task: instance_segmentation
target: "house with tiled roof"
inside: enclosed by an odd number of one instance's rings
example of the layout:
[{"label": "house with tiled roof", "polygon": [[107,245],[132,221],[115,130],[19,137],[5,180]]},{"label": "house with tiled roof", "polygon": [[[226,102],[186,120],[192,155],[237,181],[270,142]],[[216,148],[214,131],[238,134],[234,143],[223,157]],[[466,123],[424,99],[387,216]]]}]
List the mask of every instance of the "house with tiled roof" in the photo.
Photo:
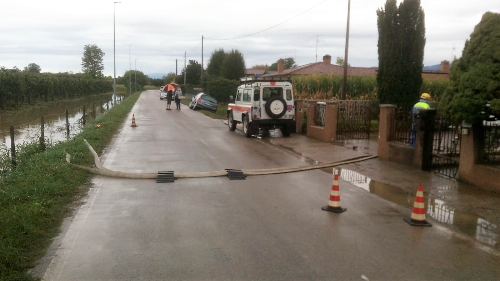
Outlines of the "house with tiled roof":
[{"label": "house with tiled roof", "polygon": [[[278,71],[271,73],[265,73],[258,76],[264,77],[287,78],[294,75],[310,75],[314,74],[335,75],[344,75],[344,67],[339,65],[332,64],[330,55],[323,56],[323,61],[308,64],[288,69],[284,69],[284,60],[278,60]],[[433,71],[427,70],[422,71],[423,78],[432,79],[449,79],[450,70],[448,61],[443,61],[441,64],[441,69]],[[347,67],[347,76],[370,76],[375,77],[377,74],[378,68],[374,67]]]},{"label": "house with tiled roof", "polygon": [[267,73],[265,69],[255,69],[251,68],[253,69],[247,69],[245,70],[245,74],[248,76],[261,76]]},{"label": "house with tiled roof", "polygon": [[[323,74],[327,75],[334,74],[343,75],[344,71],[344,67],[337,65],[331,63],[331,55],[325,55],[322,62],[312,63],[288,69],[284,69],[284,60],[278,60],[278,69],[275,73],[271,73],[262,75],[262,77],[288,77],[294,75],[300,75]],[[348,76],[376,76],[377,68],[352,67],[348,67]]]}]

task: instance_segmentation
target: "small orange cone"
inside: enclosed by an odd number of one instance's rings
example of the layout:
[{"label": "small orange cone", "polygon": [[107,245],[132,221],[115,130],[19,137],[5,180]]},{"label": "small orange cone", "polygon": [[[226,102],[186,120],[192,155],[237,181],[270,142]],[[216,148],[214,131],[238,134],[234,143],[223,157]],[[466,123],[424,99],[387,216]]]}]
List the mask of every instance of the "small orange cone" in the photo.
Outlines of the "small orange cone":
[{"label": "small orange cone", "polygon": [[137,127],[135,120],[135,116],[133,113],[132,124],[130,127]]},{"label": "small orange cone", "polygon": [[333,170],[334,176],[334,178],[330,195],[329,202],[327,206],[322,207],[322,210],[337,213],[341,213],[347,210],[345,208],[341,208],[340,197],[339,186],[338,175],[335,171],[335,169]]},{"label": "small orange cone", "polygon": [[411,218],[404,218],[404,220],[408,223],[413,226],[423,226],[430,227],[433,225],[432,224],[426,221],[425,218],[425,207],[423,193],[423,186],[419,185],[414,204],[411,216]]}]

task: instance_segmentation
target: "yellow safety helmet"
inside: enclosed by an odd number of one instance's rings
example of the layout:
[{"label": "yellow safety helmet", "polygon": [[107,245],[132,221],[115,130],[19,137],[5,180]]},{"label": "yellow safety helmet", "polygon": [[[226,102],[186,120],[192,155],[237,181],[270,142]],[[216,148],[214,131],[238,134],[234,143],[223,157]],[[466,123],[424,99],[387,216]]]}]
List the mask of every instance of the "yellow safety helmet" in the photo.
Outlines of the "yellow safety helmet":
[{"label": "yellow safety helmet", "polygon": [[423,93],[420,98],[423,99],[428,100],[432,97],[427,93]]}]

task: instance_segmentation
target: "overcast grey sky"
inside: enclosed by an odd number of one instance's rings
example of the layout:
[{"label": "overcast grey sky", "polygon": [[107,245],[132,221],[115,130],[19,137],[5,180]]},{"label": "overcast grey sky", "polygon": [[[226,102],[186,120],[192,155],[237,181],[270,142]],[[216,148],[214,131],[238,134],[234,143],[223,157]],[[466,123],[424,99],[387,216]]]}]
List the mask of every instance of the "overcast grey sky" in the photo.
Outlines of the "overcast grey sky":
[{"label": "overcast grey sky", "polygon": [[[187,60],[194,59],[201,63],[201,36],[205,37],[203,48],[205,68],[212,51],[221,48],[227,51],[237,49],[243,54],[248,68],[258,64],[273,64],[278,58],[294,57],[296,62],[301,65],[313,62],[322,60],[323,55],[328,54],[335,58],[344,56],[348,0],[314,0],[310,1],[258,0],[247,1],[235,0],[185,0],[181,1],[123,0],[119,4],[106,0],[65,1],[49,0],[0,0],[0,66],[22,69],[30,63],[36,63],[42,68],[42,72],[81,72],[81,58],[85,44],[95,44],[104,51],[104,75],[113,76],[113,27],[116,27],[116,76],[122,76],[129,68],[141,70],[146,74],[175,72],[177,58],[179,74],[184,64],[184,53],[187,52]],[[424,65],[438,64],[443,60],[451,60],[454,55],[460,57],[465,42],[486,11],[500,12],[500,2],[496,0],[421,0],[426,19],[426,42]],[[384,6],[386,0],[351,0],[349,62],[352,66],[369,67],[378,65],[377,42],[378,36],[376,10]],[[266,31],[250,36],[232,40],[213,40],[245,36],[262,30]],[[267,30],[283,21],[287,22]]]}]

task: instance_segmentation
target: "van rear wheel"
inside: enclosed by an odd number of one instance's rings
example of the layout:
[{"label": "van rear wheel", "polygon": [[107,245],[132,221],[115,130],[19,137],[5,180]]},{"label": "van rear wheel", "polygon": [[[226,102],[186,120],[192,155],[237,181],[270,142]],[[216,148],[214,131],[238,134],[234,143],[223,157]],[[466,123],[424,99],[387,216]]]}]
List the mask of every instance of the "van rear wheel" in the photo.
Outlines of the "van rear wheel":
[{"label": "van rear wheel", "polygon": [[247,138],[251,137],[249,125],[248,115],[245,115],[243,119],[243,130],[244,134]]}]

